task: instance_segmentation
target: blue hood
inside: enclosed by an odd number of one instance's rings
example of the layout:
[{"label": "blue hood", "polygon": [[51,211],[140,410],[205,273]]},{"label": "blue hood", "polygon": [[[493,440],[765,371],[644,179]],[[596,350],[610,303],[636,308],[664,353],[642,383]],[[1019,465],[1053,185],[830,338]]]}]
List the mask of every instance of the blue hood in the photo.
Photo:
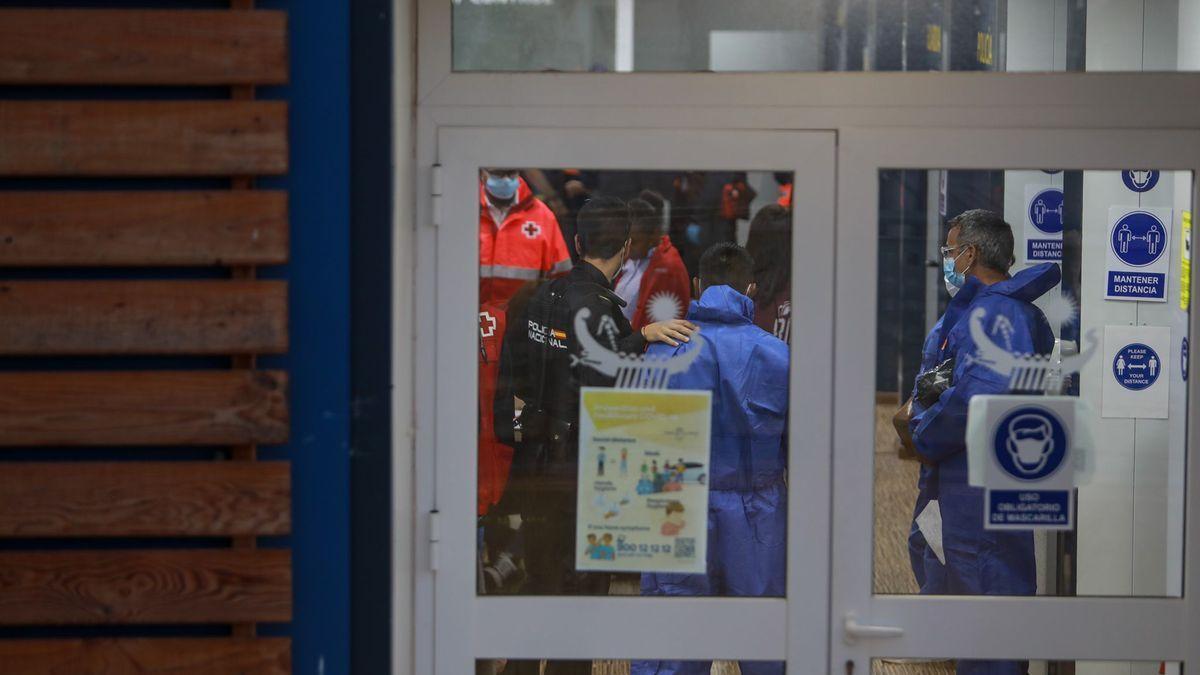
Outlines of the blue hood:
[{"label": "blue hood", "polygon": [[1027,302],[1031,302],[1039,298],[1057,285],[1061,279],[1061,272],[1059,266],[1054,263],[1042,263],[1023,270],[1014,275],[1009,279],[987,286],[979,291],[980,296],[992,294],[999,294]]},{"label": "blue hood", "polygon": [[1026,303],[1031,303],[1056,286],[1061,278],[1060,267],[1054,263],[1042,263],[1021,271],[1006,280],[985,286],[977,277],[972,276],[968,277],[965,284],[951,300],[941,320],[941,332],[938,338],[938,344],[942,344],[949,333],[956,328],[965,317],[969,309],[976,306],[990,307],[997,302],[1003,302],[1002,298],[1008,298]]},{"label": "blue hood", "polygon": [[693,321],[735,325],[753,323],[754,305],[750,298],[726,285],[708,287],[702,294],[699,300],[691,302],[687,318]]}]

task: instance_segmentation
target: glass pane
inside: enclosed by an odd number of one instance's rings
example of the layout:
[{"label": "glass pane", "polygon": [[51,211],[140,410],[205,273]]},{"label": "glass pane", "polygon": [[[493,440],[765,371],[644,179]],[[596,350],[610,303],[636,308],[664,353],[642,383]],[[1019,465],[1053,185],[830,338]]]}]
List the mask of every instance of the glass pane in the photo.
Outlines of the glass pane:
[{"label": "glass pane", "polygon": [[476,675],[657,675],[661,673],[676,673],[680,675],[761,675],[784,675],[786,666],[781,662],[757,661],[732,662],[728,661],[621,661],[608,660],[586,661],[524,661],[500,659],[481,659],[476,662]]},{"label": "glass pane", "polygon": [[1182,675],[1182,664],[1177,662],[1159,662],[1075,661],[1001,661],[930,659],[885,659],[872,660],[871,675],[948,675],[976,673],[983,674],[1011,673],[1015,674],[1042,675]]},{"label": "glass pane", "polygon": [[788,404],[791,244],[791,173],[483,168],[480,172],[480,295],[478,509],[480,594],[784,596],[786,573],[786,420]]},{"label": "glass pane", "polygon": [[747,0],[735,3],[704,0],[453,0],[453,68],[458,71],[550,71],[595,72],[662,71],[733,71],[1171,71],[1200,69],[1200,3],[1195,0],[1155,3],[1072,0]]},{"label": "glass pane", "polygon": [[1108,596],[1180,597],[1182,578],[1193,175],[1186,171],[957,171],[906,169],[880,171],[876,399],[874,592],[881,594]]}]

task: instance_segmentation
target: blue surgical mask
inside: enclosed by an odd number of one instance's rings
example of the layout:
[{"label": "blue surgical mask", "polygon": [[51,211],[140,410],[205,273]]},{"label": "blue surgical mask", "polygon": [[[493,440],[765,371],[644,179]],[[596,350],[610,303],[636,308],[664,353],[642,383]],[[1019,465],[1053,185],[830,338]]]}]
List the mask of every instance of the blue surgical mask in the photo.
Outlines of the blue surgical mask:
[{"label": "blue surgical mask", "polygon": [[516,176],[510,177],[506,177],[496,176],[489,174],[486,179],[486,188],[487,192],[496,198],[502,200],[510,200],[514,198],[517,193],[519,185],[519,180]]},{"label": "blue surgical mask", "polygon": [[957,272],[955,267],[957,259],[964,253],[960,252],[958,256],[953,257],[945,256],[943,259],[943,275],[946,288],[950,296],[953,298],[965,283],[965,273]]}]

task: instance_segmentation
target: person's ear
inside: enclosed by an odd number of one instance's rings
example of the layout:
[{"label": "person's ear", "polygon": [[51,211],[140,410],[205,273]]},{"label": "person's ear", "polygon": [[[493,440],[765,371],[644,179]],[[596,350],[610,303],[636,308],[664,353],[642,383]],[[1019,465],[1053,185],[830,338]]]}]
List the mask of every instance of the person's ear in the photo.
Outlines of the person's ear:
[{"label": "person's ear", "polygon": [[693,297],[698,299],[701,295],[701,288],[700,281],[699,277],[693,277]]},{"label": "person's ear", "polygon": [[964,274],[969,270],[973,268],[978,261],[979,253],[978,247],[972,244],[968,246],[964,254],[966,259],[963,269]]},{"label": "person's ear", "polygon": [[580,236],[577,233],[574,238],[575,247],[578,254],[581,258],[584,254]]},{"label": "person's ear", "polygon": [[746,292],[746,296],[752,299],[754,298],[757,292],[757,286],[756,282],[751,282],[747,288]]},{"label": "person's ear", "polygon": [[632,238],[627,238],[621,250],[618,255],[620,261],[622,265],[631,257]]}]

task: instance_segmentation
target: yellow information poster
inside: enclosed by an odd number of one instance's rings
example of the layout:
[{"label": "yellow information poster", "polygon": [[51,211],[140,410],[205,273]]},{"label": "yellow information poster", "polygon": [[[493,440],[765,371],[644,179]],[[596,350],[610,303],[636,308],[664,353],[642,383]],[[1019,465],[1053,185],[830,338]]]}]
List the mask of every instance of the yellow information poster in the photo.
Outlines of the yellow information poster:
[{"label": "yellow information poster", "polygon": [[711,393],[706,391],[649,390],[584,387],[581,392],[576,550],[577,570],[588,571],[705,573],[706,569],[708,490],[711,418]]},{"label": "yellow information poster", "polygon": [[1182,211],[1181,240],[1181,259],[1180,308],[1184,311],[1188,311],[1190,304],[1191,265],[1192,251],[1192,213],[1188,211]]}]

